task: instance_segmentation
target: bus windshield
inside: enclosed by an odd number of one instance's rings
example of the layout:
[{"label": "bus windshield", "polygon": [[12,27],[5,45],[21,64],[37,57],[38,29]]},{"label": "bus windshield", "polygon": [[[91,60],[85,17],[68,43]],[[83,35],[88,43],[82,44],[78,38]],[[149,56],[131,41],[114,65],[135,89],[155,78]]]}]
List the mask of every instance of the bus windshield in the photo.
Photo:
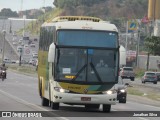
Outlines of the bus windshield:
[{"label": "bus windshield", "polygon": [[81,46],[90,47],[88,46],[93,47],[100,47],[117,48],[118,46],[118,41],[117,43],[118,39],[117,41],[118,37],[118,34],[116,32],[102,31],[95,31],[91,30],[93,31],[83,30],[59,30],[58,33],[57,42],[58,40],[58,45],[73,46]]},{"label": "bus windshield", "polygon": [[90,49],[84,49],[76,48],[58,48],[58,52],[56,66],[56,79],[57,81],[78,82],[91,83],[95,83],[100,82],[98,83],[111,82],[115,82],[118,62],[118,55],[118,51],[114,50],[110,50]]}]

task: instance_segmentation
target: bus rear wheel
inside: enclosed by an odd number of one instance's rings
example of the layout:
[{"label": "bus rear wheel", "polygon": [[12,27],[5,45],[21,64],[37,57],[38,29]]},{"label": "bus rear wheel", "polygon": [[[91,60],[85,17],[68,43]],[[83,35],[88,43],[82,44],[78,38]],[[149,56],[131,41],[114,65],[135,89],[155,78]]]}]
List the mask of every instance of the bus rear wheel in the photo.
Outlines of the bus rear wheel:
[{"label": "bus rear wheel", "polygon": [[55,110],[58,110],[59,108],[59,103],[57,103],[51,102],[51,108]]},{"label": "bus rear wheel", "polygon": [[111,110],[111,105],[107,104],[103,104],[103,112],[105,112],[109,113]]},{"label": "bus rear wheel", "polygon": [[49,106],[49,100],[43,97],[42,98],[42,106]]}]

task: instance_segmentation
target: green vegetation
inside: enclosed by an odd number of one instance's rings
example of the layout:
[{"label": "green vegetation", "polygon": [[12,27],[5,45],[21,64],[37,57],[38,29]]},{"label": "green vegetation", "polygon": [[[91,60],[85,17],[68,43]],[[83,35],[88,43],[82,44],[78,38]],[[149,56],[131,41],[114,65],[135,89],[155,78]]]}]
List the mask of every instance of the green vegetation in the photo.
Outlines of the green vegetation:
[{"label": "green vegetation", "polygon": [[159,91],[156,91],[155,88],[152,88],[141,85],[134,85],[134,87],[128,87],[127,89],[127,93],[133,95],[144,97],[148,98],[153,100],[160,101],[160,95]]},{"label": "green vegetation", "polygon": [[3,16],[4,18],[13,17],[18,17],[18,15],[16,11],[12,12],[14,11],[10,11],[12,10],[8,8],[5,8],[0,11],[0,16]]},{"label": "green vegetation", "polygon": [[18,64],[9,64],[5,65],[7,66],[9,70],[13,70],[17,72],[20,72],[26,74],[37,74],[36,68],[34,66],[28,65],[23,65],[19,66]]},{"label": "green vegetation", "polygon": [[87,16],[98,17],[104,20],[106,20],[110,21],[115,24],[116,22],[116,25],[119,29],[124,28],[124,24],[127,19],[132,19],[136,18],[137,20],[138,18],[140,19],[145,15],[147,10],[148,0],[133,0],[135,1],[127,0],[54,0],[53,4],[54,4],[56,8],[54,8],[45,13],[40,15],[37,22],[31,22],[30,24],[26,29],[26,31],[29,31],[34,34],[39,34],[39,29],[41,25],[45,22],[51,21],[54,17],[59,16],[71,16],[69,15],[76,16]]},{"label": "green vegetation", "polygon": [[147,48],[148,52],[154,55],[160,55],[160,50],[159,52],[160,44],[160,37],[154,36],[150,36],[152,37],[147,37],[145,40],[145,47]]},{"label": "green vegetation", "polygon": [[144,93],[140,91],[133,87],[128,87],[127,89],[127,93],[133,95],[143,96]]},{"label": "green vegetation", "polygon": [[[40,28],[40,27],[44,22],[48,22],[52,21],[52,19],[56,17],[57,16],[58,16],[62,13],[62,9],[57,8],[55,9],[50,10],[52,11],[47,12],[44,14],[40,16],[39,16],[37,21],[33,21],[29,23],[27,27],[26,26],[25,31],[27,31],[33,34],[34,35],[35,34],[39,34]],[[24,29],[20,29],[18,32],[18,34],[22,34],[23,30]]]},{"label": "green vegetation", "polygon": [[144,74],[146,70],[142,69],[135,68],[134,70],[135,72],[135,77],[137,78],[141,78]]}]

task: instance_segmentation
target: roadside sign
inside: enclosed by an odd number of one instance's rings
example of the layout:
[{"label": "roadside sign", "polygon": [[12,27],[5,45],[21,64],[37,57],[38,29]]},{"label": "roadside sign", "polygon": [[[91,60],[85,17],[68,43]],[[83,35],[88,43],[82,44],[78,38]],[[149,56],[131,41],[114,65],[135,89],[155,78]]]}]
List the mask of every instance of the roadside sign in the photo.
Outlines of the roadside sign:
[{"label": "roadside sign", "polygon": [[139,23],[135,20],[131,21],[128,21],[128,30],[134,31],[137,30],[138,24]]},{"label": "roadside sign", "polygon": [[26,49],[25,52],[25,54],[30,54],[30,50],[28,49]]}]

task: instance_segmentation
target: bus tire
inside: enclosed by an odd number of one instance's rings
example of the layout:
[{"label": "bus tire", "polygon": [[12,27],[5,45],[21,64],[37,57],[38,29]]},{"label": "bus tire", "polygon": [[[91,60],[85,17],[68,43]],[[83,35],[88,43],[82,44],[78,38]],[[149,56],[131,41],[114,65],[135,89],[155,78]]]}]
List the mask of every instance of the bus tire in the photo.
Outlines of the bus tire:
[{"label": "bus tire", "polygon": [[109,113],[111,110],[111,105],[109,104],[103,104],[103,112]]},{"label": "bus tire", "polygon": [[49,106],[49,100],[43,97],[42,98],[42,106]]},{"label": "bus tire", "polygon": [[51,88],[49,83],[49,106],[51,106]]},{"label": "bus tire", "polygon": [[59,103],[57,103],[51,102],[51,108],[55,110],[58,110],[59,108]]},{"label": "bus tire", "polygon": [[42,83],[40,79],[39,81],[39,94],[41,98],[42,96]]}]

